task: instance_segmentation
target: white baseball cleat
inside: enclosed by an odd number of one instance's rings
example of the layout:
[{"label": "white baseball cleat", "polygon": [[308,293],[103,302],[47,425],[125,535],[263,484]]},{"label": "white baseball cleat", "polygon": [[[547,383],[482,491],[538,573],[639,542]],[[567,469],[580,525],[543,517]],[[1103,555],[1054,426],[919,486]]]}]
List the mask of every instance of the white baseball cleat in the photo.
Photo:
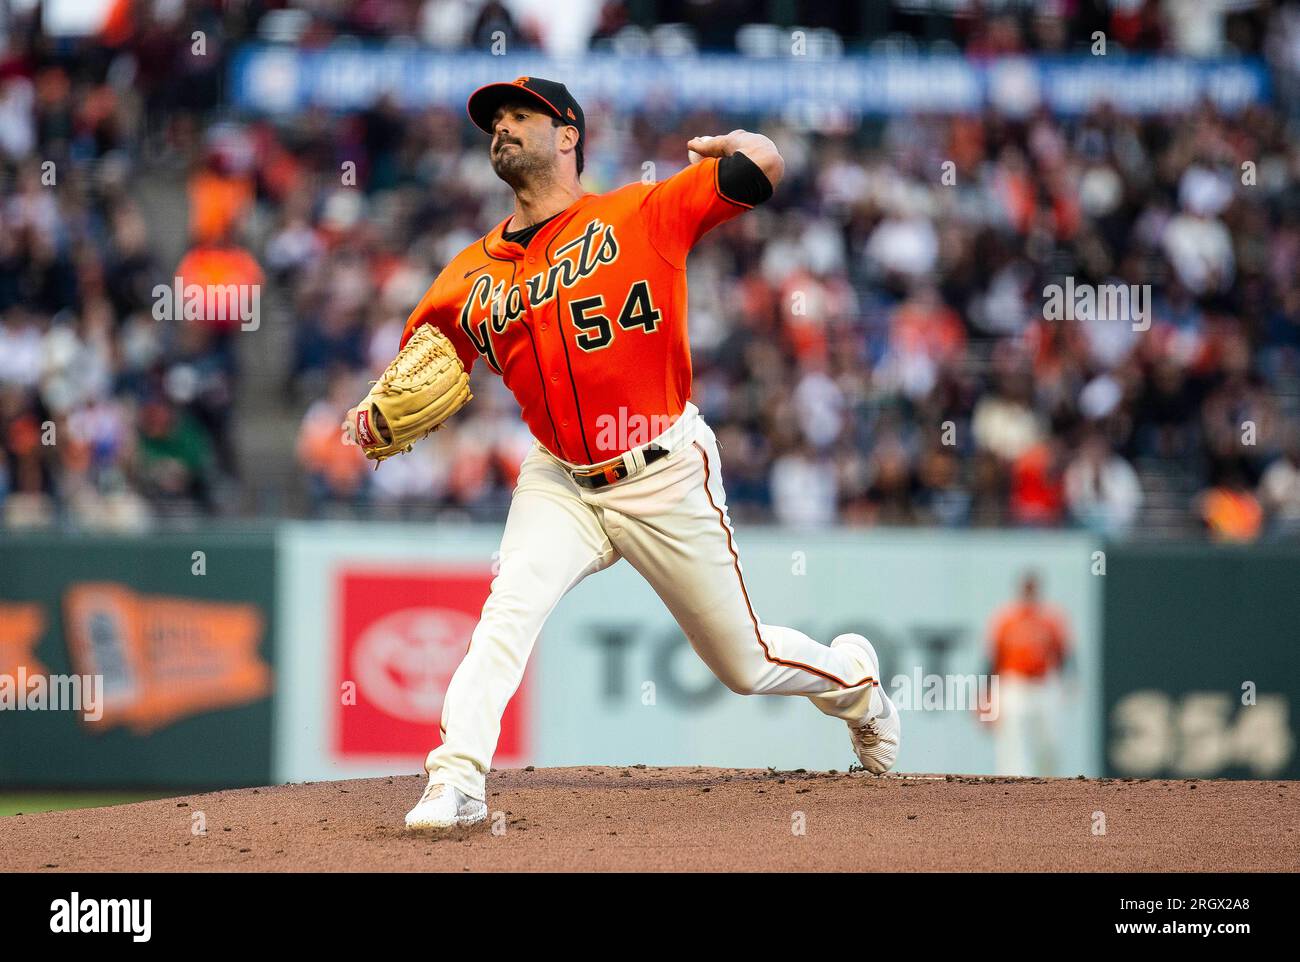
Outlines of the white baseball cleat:
[{"label": "white baseball cleat", "polygon": [[431,777],[419,802],[405,817],[405,824],[408,829],[438,829],[473,825],[486,820],[487,810],[484,802],[467,795],[453,786],[433,781]]},{"label": "white baseball cleat", "polygon": [[857,634],[845,634],[836,637],[831,643],[833,647],[843,644],[852,646],[861,650],[869,672],[878,683],[872,694],[868,717],[862,721],[848,723],[854,751],[864,769],[873,774],[883,774],[891,769],[897,760],[901,738],[901,721],[896,708],[887,694],[879,673],[879,660],[874,648],[864,636]]}]

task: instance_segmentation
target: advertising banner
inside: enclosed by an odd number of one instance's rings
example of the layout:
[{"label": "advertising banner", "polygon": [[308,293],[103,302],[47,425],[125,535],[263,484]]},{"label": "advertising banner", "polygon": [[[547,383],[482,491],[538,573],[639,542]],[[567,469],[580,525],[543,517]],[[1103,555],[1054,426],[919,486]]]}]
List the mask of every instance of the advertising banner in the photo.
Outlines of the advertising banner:
[{"label": "advertising banner", "polygon": [[[442,703],[450,677],[466,651],[491,583],[497,532],[492,528],[289,523],[281,527],[279,583],[282,603],[279,635],[282,681],[276,698],[276,775],[282,782],[420,772],[427,752],[439,744]],[[530,671],[503,717],[498,762],[503,765],[527,764],[534,753]]]},{"label": "advertising banner", "polygon": [[[451,676],[469,646],[470,638],[489,590],[491,576],[488,570],[433,567],[424,570],[386,572],[343,568],[334,584],[340,607],[340,638],[335,648],[338,697],[333,748],[336,757],[345,760],[405,756],[418,763],[435,743],[444,697]],[[523,718],[527,693],[518,693],[504,716],[499,751],[503,758],[519,758],[524,752]]]},{"label": "advertising banner", "polygon": [[271,696],[273,685],[274,544],[272,535],[196,533],[142,537],[6,533],[0,543],[0,785],[7,787],[142,786],[224,786],[265,784],[270,778]]},{"label": "advertising banner", "polygon": [[979,112],[991,106],[1012,115],[1027,115],[1042,107],[1061,114],[1079,114],[1104,104],[1122,113],[1145,114],[1192,110],[1207,101],[1229,113],[1270,97],[1268,70],[1258,58],[1198,59],[1125,55],[1118,51],[1106,56],[1010,57],[974,60],[954,55],[869,54],[824,59],[813,57],[746,57],[724,53],[662,58],[590,52],[576,62],[528,52],[504,58],[485,53],[446,53],[399,42],[383,46],[346,42],[317,50],[248,43],[234,53],[229,88],[234,107],[257,113],[294,113],[310,109],[357,110],[387,96],[408,110],[442,105],[462,112],[467,95],[481,85],[527,75],[562,78],[588,110],[602,101],[630,111],[647,107],[795,114],[902,115],[917,113]]},{"label": "advertising banner", "polygon": [[[740,532],[740,552],[750,597],[764,622],[798,627],[825,644],[842,631],[865,633],[880,652],[883,677],[901,710],[905,736],[899,769],[914,772],[992,773],[999,692],[989,676],[989,625],[1015,596],[1026,571],[1037,574],[1043,595],[1066,621],[1074,669],[1052,706],[1056,773],[1095,774],[1100,770],[1099,578],[1090,540],[1073,534],[868,531],[794,532],[757,528]],[[438,744],[442,693],[468,641],[489,586],[499,531],[492,527],[291,524],[282,528],[276,771],[280,780],[309,780],[419,771],[426,751]],[[657,596],[629,565],[621,563],[587,579],[560,602],[541,633],[526,677],[506,716],[497,766],[606,764],[715,765],[845,770],[854,760],[845,726],[798,697],[744,697],[727,690],[700,661]]]}]

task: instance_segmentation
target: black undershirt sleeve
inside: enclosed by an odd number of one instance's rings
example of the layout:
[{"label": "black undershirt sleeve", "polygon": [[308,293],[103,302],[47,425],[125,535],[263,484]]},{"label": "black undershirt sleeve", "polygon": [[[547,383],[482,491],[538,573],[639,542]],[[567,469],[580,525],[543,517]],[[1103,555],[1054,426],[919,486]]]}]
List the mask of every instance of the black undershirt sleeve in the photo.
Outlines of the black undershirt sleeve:
[{"label": "black undershirt sleeve", "polygon": [[752,206],[765,202],[773,195],[773,186],[761,169],[743,153],[737,152],[720,159],[717,174],[719,191],[728,199],[741,204]]}]

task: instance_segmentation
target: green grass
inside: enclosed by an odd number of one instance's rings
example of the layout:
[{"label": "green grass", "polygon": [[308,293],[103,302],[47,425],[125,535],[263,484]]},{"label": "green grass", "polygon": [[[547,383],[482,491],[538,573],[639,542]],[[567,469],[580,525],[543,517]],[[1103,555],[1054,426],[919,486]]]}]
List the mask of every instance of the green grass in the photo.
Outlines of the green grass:
[{"label": "green grass", "polygon": [[128,792],[8,792],[0,793],[0,817],[73,809],[102,807],[170,797],[170,793],[159,792],[132,793]]}]

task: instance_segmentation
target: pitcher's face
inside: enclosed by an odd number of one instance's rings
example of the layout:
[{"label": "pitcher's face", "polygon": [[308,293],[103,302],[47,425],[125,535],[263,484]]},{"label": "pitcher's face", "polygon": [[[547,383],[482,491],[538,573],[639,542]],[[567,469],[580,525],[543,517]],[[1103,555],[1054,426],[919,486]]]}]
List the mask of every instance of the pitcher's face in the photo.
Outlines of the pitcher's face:
[{"label": "pitcher's face", "polygon": [[538,181],[553,178],[560,158],[559,137],[564,128],[555,126],[550,115],[524,103],[507,103],[498,109],[493,120],[493,135],[490,147],[490,159],[493,169],[500,178],[516,190]]}]

